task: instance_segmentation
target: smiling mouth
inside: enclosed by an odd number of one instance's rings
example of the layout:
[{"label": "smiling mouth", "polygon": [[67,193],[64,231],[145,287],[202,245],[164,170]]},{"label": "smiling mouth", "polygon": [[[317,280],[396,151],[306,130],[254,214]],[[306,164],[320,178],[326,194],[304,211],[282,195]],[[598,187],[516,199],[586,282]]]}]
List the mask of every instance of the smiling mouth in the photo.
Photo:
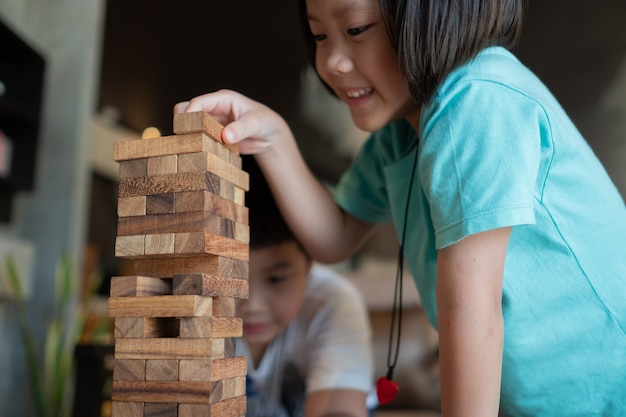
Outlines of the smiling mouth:
[{"label": "smiling mouth", "polygon": [[356,90],[346,91],[346,94],[348,98],[361,98],[371,93],[374,90],[371,88],[364,88],[362,89]]}]

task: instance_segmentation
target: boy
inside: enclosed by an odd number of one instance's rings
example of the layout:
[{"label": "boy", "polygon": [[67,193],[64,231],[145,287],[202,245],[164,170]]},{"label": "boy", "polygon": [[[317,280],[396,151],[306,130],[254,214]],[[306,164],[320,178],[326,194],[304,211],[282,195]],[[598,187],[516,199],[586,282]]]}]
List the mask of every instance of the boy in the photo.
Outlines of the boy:
[{"label": "boy", "polygon": [[243,338],[237,340],[237,355],[248,357],[247,396],[247,416],[300,416],[313,417],[325,415],[367,416],[366,397],[371,388],[373,377],[370,327],[367,309],[358,291],[349,281],[323,266],[313,264],[282,218],[270,191],[252,157],[244,157],[244,170],[250,174],[250,190],[246,197],[250,223],[249,298],[238,302],[238,316],[243,318]]}]

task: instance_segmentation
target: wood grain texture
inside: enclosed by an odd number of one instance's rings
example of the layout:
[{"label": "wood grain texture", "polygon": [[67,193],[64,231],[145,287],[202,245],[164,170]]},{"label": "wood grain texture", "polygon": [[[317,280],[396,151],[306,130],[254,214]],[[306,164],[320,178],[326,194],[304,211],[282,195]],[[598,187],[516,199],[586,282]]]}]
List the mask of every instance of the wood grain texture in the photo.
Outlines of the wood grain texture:
[{"label": "wood grain texture", "polygon": [[163,338],[123,338],[115,340],[115,351],[114,356],[116,360],[121,359],[177,359],[181,360],[186,359],[203,359],[223,356],[224,352],[224,346],[216,345],[214,350],[211,339],[202,339],[202,343],[197,339]]},{"label": "wood grain texture", "polygon": [[173,174],[177,173],[178,165],[178,155],[175,154],[171,155],[166,155],[151,157],[147,158],[146,165],[146,175],[148,176],[169,174]]},{"label": "wood grain texture", "polygon": [[142,158],[138,159],[134,159],[119,162],[119,178],[143,177],[147,175],[147,158]]},{"label": "wood grain texture", "polygon": [[173,294],[172,289],[173,281],[170,279],[166,279],[143,276],[115,276],[111,278],[110,289],[110,297],[139,297],[148,296],[169,295]]},{"label": "wood grain texture", "polygon": [[111,410],[112,416],[127,417],[144,417],[144,402],[126,402],[112,401]]},{"label": "wood grain texture", "polygon": [[186,192],[175,193],[175,212],[178,213],[201,211],[212,213],[219,217],[226,218],[244,224],[249,224],[249,212],[248,208],[241,204],[237,204],[233,201],[205,191],[192,191]]},{"label": "wood grain texture", "polygon": [[114,336],[116,339],[121,338],[140,338],[144,337],[144,317],[119,317],[114,319]]},{"label": "wood grain texture", "polygon": [[124,401],[154,403],[182,403],[209,404],[212,382],[182,381],[114,381],[112,389],[112,399],[115,401]]},{"label": "wood grain texture", "polygon": [[143,216],[146,215],[146,196],[134,196],[136,197],[118,198],[117,211],[118,218],[119,217]]},{"label": "wood grain texture", "polygon": [[151,176],[124,178],[120,178],[119,183],[118,196],[122,198],[124,197],[143,196],[187,191],[202,190],[210,192],[217,195],[222,195],[225,193],[227,197],[235,192],[228,189],[234,189],[234,185],[210,172],[184,172],[182,173],[157,175]]},{"label": "wood grain texture", "polygon": [[199,133],[194,133],[190,134],[165,136],[158,138],[153,138],[149,140],[141,139],[114,142],[113,159],[120,163],[120,168],[123,161],[142,159],[159,156],[183,154],[183,153],[209,151],[216,148],[214,145],[215,141],[205,134]]},{"label": "wood grain texture", "polygon": [[211,314],[212,310],[212,298],[195,295],[167,295],[169,296],[129,297],[108,298],[108,311],[109,317],[187,317],[206,316]]},{"label": "wood grain texture", "polygon": [[210,152],[198,152],[194,153],[181,154],[178,159],[178,164],[177,168],[178,172],[200,172],[209,171],[230,182],[238,188],[249,191],[249,174],[238,167]]},{"label": "wood grain texture", "polygon": [[194,317],[190,318],[180,318],[180,328],[179,337],[184,338],[224,338],[241,337],[243,333],[242,319],[231,317]]},{"label": "wood grain texture", "polygon": [[179,381],[179,360],[175,359],[169,359],[165,360],[161,359],[156,359],[152,360],[147,360],[145,364],[145,381]]},{"label": "wood grain texture", "polygon": [[146,215],[150,215],[169,214],[175,213],[175,193],[164,193],[162,194],[149,195],[145,197],[145,203],[146,207],[145,212]]},{"label": "wood grain texture", "polygon": [[222,143],[232,152],[239,155],[239,149],[237,144],[225,144],[222,139],[223,125],[208,113],[203,111],[197,111],[199,112],[179,113],[174,113],[173,128],[175,134],[183,134],[201,132],[206,134],[217,142]]},{"label": "wood grain texture", "polygon": [[235,317],[236,311],[236,300],[232,297],[224,297],[218,296],[213,298],[213,305],[212,316],[217,317]]},{"label": "wood grain texture", "polygon": [[113,379],[123,381],[142,381],[146,379],[146,360],[140,359],[127,359],[125,360],[115,360],[113,370]]},{"label": "wood grain texture", "polygon": [[178,417],[241,417],[245,415],[246,411],[246,396],[240,396],[208,405],[194,404],[180,404],[179,406]]},{"label": "wood grain texture", "polygon": [[[181,360],[179,363],[179,376],[181,381],[195,381],[212,382],[227,379],[244,377],[244,393],[245,391],[245,378],[247,367],[247,360],[243,357],[233,357],[229,358],[206,360]],[[242,387],[234,387],[240,390]]]},{"label": "wood grain texture", "polygon": [[144,417],[178,417],[178,404],[174,402],[168,403],[150,403],[146,402],[144,405]]},{"label": "wood grain texture", "polygon": [[[207,232],[217,234],[226,233],[230,233],[229,237],[234,238],[237,229],[234,220],[219,216],[209,211],[191,211],[187,212],[168,214],[150,215],[122,218],[118,219],[117,236],[131,236],[167,233],[194,232]],[[246,227],[240,227],[239,229],[248,229],[248,224],[241,224]]]},{"label": "wood grain texture", "polygon": [[216,296],[240,298],[247,298],[249,293],[247,280],[223,277],[207,274],[176,274],[173,278],[173,294],[180,295],[187,295]]},{"label": "wood grain texture", "polygon": [[184,274],[203,273],[221,276],[225,276],[242,279],[248,279],[249,267],[248,262],[215,255],[201,255],[199,256],[154,258],[150,259],[136,259],[133,263],[134,274],[153,277],[168,278],[172,278],[176,274]]}]

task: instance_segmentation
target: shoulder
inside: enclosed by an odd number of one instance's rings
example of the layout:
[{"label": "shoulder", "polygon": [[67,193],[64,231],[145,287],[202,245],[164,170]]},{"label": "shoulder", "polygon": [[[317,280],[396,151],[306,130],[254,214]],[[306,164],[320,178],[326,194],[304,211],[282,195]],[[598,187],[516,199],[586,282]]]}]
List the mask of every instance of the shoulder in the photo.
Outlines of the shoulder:
[{"label": "shoulder", "polygon": [[312,268],[309,279],[309,283],[299,318],[301,322],[323,327],[337,327],[348,318],[352,319],[354,324],[367,321],[367,307],[363,296],[359,289],[347,278],[326,266],[315,264]]}]

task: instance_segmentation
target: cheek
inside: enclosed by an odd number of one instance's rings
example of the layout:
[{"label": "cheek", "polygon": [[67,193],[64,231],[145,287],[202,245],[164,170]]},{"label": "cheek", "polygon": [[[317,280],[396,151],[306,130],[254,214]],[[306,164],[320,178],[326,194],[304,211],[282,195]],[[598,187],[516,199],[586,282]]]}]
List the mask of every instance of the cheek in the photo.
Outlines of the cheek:
[{"label": "cheek", "polygon": [[286,326],[294,319],[296,318],[302,306],[302,297],[291,294],[291,296],[285,296],[277,297],[273,302],[274,310],[274,314],[277,320],[281,325]]}]

